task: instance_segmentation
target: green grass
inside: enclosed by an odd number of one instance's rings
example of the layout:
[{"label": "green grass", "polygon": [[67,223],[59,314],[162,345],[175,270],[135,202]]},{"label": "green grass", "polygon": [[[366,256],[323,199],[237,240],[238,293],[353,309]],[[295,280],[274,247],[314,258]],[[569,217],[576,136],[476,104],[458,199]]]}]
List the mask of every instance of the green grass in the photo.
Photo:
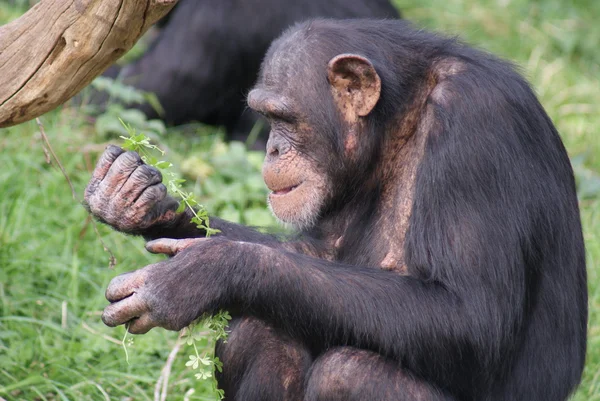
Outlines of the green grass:
[{"label": "green grass", "polygon": [[[177,334],[155,329],[146,335],[134,337],[134,345],[129,348],[129,365],[119,343],[124,333],[123,328],[111,329],[100,323],[99,314],[105,305],[104,290],[113,275],[140,267],[159,259],[146,253],[140,239],[118,234],[102,226],[98,227],[102,238],[118,259],[115,270],[108,269],[108,258],[84,210],[71,196],[68,185],[58,169],[47,164],[37,126],[32,122],[0,131],[0,397],[11,400],[153,400],[155,385],[169,353],[175,344]],[[600,126],[600,28],[596,21],[600,11],[600,2],[593,0],[570,2],[558,0],[396,0],[406,17],[424,26],[460,36],[468,42],[518,63],[535,87],[542,102],[558,128],[570,154],[576,160],[581,193],[588,195],[580,202],[586,242],[589,277],[590,313],[588,355],[583,382],[574,400],[600,400],[600,289],[597,283],[600,275],[600,195],[594,186],[600,170],[600,140],[596,129]],[[172,150],[171,155],[201,155],[200,159],[173,160],[202,177],[202,184],[196,185],[209,209],[234,220],[251,223],[271,224],[272,220],[264,213],[258,165],[260,154],[246,152],[240,145],[228,146],[210,136],[183,137],[172,135],[165,142]],[[77,191],[81,195],[95,160],[106,138],[98,134],[76,111],[66,109],[42,117],[46,130]],[[169,399],[210,400],[209,386],[194,379],[192,372],[184,366],[189,350],[183,347],[174,362],[169,382]],[[0,1],[0,22],[19,16],[19,9]],[[225,162],[233,157],[236,161],[233,167]]]}]

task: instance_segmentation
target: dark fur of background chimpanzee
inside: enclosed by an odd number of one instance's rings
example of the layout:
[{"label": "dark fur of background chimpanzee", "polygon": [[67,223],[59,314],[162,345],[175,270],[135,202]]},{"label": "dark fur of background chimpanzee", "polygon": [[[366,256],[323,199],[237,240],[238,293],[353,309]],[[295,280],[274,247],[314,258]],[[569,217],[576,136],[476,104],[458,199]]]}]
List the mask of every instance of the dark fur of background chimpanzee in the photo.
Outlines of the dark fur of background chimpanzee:
[{"label": "dark fur of background chimpanzee", "polygon": [[[357,17],[398,18],[400,13],[386,0],[264,0],[258,1],[198,0],[181,0],[175,9],[157,25],[162,30],[142,58],[122,69],[116,66],[111,67],[105,75],[124,78],[124,82],[157,94],[166,114],[160,117],[174,125],[195,121],[225,127],[231,139],[243,139],[247,136],[257,119],[257,115],[246,109],[245,96],[256,79],[262,59],[270,43],[291,24],[314,17],[351,18]],[[159,117],[148,104],[140,108],[151,118]]]}]

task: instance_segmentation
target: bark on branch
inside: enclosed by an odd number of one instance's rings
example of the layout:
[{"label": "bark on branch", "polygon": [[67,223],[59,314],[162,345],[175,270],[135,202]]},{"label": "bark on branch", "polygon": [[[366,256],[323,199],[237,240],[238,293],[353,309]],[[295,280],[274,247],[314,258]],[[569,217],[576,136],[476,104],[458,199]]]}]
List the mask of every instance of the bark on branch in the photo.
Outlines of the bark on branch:
[{"label": "bark on branch", "polygon": [[75,95],[131,48],[147,29],[171,9],[178,0],[42,0],[19,19],[0,27],[0,127],[6,127],[32,119],[57,107]]}]

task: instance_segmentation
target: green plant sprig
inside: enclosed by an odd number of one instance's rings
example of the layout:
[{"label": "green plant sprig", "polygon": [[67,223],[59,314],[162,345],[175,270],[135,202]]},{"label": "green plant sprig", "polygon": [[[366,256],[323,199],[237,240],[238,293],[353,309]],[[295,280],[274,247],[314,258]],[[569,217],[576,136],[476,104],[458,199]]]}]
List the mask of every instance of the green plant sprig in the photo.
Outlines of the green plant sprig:
[{"label": "green plant sprig", "polygon": [[180,198],[179,206],[176,213],[181,213],[187,208],[192,212],[193,216],[190,221],[196,225],[196,227],[205,231],[207,238],[220,231],[210,227],[210,222],[208,212],[195,198],[193,193],[184,191],[182,184],[186,181],[178,177],[176,173],[170,169],[174,164],[164,160],[160,160],[155,156],[151,154],[151,151],[157,151],[163,157],[165,152],[157,146],[151,143],[149,138],[142,133],[136,133],[135,129],[125,123],[121,119],[121,124],[125,127],[130,137],[120,136],[124,141],[122,148],[137,152],[146,164],[158,168],[167,179],[166,184],[168,191]]},{"label": "green plant sprig", "polygon": [[[185,328],[183,337],[188,345],[193,346],[194,354],[188,356],[189,360],[185,365],[199,371],[195,375],[196,379],[203,380],[212,379],[212,388],[219,400],[224,399],[224,391],[218,388],[216,378],[214,374],[215,370],[222,372],[223,365],[219,358],[214,355],[216,342],[221,339],[225,342],[228,334],[226,328],[231,317],[227,311],[221,311],[211,316],[204,316],[196,322]],[[202,344],[205,351],[201,354],[198,349],[197,344]]]},{"label": "green plant sprig", "polygon": [[[217,341],[221,339],[225,341],[228,334],[226,328],[231,317],[227,311],[221,311],[211,316],[204,316],[184,329],[183,337],[188,345],[193,347],[194,354],[190,355],[186,366],[199,371],[195,375],[196,379],[201,380],[212,379],[212,387],[219,401],[224,398],[224,391],[218,388],[216,378],[214,374],[215,370],[222,371],[222,362],[214,354]],[[167,179],[166,184],[169,192],[181,198],[177,213],[183,212],[187,207],[193,214],[191,221],[200,229],[205,230],[207,237],[220,231],[211,227],[207,210],[195,200],[193,193],[184,191],[182,185],[186,181],[178,177],[176,173],[170,170],[172,163],[164,160],[160,160],[150,152],[156,152],[163,156],[165,152],[157,146],[151,143],[149,138],[142,133],[137,133],[134,128],[120,120],[130,137],[120,136],[124,140],[123,149],[137,152],[146,164],[158,168]],[[122,343],[128,363],[129,357],[126,345],[132,345],[127,340],[127,327]],[[199,343],[206,351],[201,354],[198,348]]]}]

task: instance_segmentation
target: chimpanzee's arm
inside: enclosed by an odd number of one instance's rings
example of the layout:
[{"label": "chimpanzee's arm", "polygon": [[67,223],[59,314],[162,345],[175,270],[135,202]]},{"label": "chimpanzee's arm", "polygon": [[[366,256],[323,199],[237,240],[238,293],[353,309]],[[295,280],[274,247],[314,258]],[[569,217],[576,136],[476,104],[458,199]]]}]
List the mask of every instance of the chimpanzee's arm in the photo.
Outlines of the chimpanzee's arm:
[{"label": "chimpanzee's arm", "polygon": [[[392,358],[419,375],[432,378],[441,384],[453,382],[452,376],[475,371],[495,370],[503,354],[513,347],[515,339],[509,333],[518,333],[524,312],[525,298],[524,287],[509,285],[516,278],[524,280],[524,270],[495,265],[481,271],[474,271],[468,265],[450,281],[427,281],[371,267],[351,266],[293,253],[264,250],[241,257],[248,271],[260,272],[242,281],[237,293],[248,313],[283,329],[294,338],[301,338],[316,354],[334,346],[347,345],[371,350]],[[253,259],[260,267],[248,269]]]},{"label": "chimpanzee's arm", "polygon": [[[190,210],[186,208],[186,211],[177,215],[173,221],[163,224],[158,224],[150,227],[144,230],[139,234],[149,241],[160,238],[168,238],[179,239],[205,237],[207,232],[203,229],[197,228],[196,224],[191,221],[194,216]],[[268,245],[278,245],[282,243],[275,236],[262,233],[250,227],[234,223],[215,217],[211,216],[209,220],[209,227],[220,231],[214,236],[224,236],[232,240],[243,241]]]},{"label": "chimpanzee's arm", "polygon": [[[460,287],[437,281],[426,281],[375,268],[345,265],[300,254],[272,250],[255,259],[261,266],[255,279],[244,282],[237,295],[242,297],[242,303],[254,314],[283,328],[294,336],[303,338],[314,346],[322,349],[336,345],[352,345],[371,349],[401,360],[408,354],[425,356],[429,355],[434,359],[455,360],[456,353],[464,353],[464,363],[471,362],[470,357],[502,351],[496,348],[502,343],[490,322],[499,327],[508,327],[519,314],[524,294],[518,292],[514,287],[505,286],[511,274],[518,276],[519,272],[496,268],[493,281],[488,281],[487,271],[474,272],[468,268],[454,280],[461,281]],[[251,263],[252,256],[241,257],[245,263]]]},{"label": "chimpanzee's arm", "polygon": [[[168,195],[159,170],[144,163],[136,152],[126,152],[118,146],[109,146],[100,158],[85,192],[85,204],[92,215],[101,221],[124,233],[142,236],[149,240],[160,238],[171,238],[178,239],[204,237],[207,233],[191,222],[193,214],[189,209],[182,213],[176,213],[178,201]],[[281,243],[274,236],[263,234],[251,228],[225,221],[215,217],[210,217],[210,227],[221,231],[217,235],[234,240],[274,245]]]},{"label": "chimpanzee's arm", "polygon": [[[230,241],[226,238],[213,238],[199,241],[168,260],[116,277],[109,286],[106,294],[111,304],[105,310],[103,318],[106,324],[113,326],[130,321],[129,330],[133,333],[143,333],[156,326],[179,330],[204,313],[213,313],[222,308],[240,309],[286,331],[294,338],[299,338],[316,352],[336,345],[347,345],[373,350],[408,365],[413,372],[434,375],[456,374],[462,369],[491,368],[496,359],[514,339],[504,335],[519,329],[519,317],[523,310],[524,288],[506,285],[512,278],[524,276],[522,268],[491,266],[478,271],[467,266],[450,280],[428,281],[372,267],[347,265],[253,243]],[[149,243],[150,251],[166,252],[154,244]],[[453,360],[452,372],[437,371],[447,369]]]}]

